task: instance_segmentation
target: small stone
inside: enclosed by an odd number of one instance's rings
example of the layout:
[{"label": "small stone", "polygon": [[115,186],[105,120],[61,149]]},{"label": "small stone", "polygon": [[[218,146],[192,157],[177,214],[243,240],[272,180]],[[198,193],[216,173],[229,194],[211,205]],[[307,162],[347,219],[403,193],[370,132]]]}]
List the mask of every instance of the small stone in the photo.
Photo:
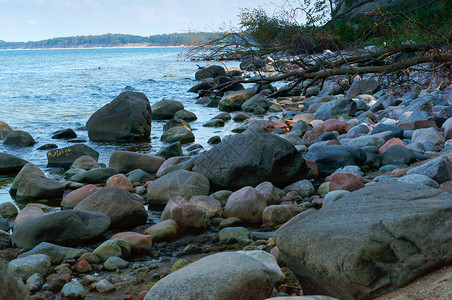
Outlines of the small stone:
[{"label": "small stone", "polygon": [[176,261],[173,265],[171,269],[171,271],[172,273],[190,264],[190,262],[184,259],[180,259]]},{"label": "small stone", "polygon": [[118,269],[122,269],[126,268],[129,264],[128,262],[118,257],[110,257],[105,261],[104,266],[106,270],[108,270],[112,271]]},{"label": "small stone", "polygon": [[39,273],[35,273],[26,280],[26,284],[31,284],[40,288],[44,285],[45,281],[45,278]]},{"label": "small stone", "polygon": [[220,242],[228,244],[241,243],[246,243],[251,242],[250,236],[250,232],[244,227],[228,227],[221,230],[220,229],[219,236]]},{"label": "small stone", "polygon": [[93,271],[92,266],[85,260],[79,260],[74,267],[74,271],[78,273],[88,273]]},{"label": "small stone", "polygon": [[115,291],[115,286],[105,279],[101,279],[95,286],[96,286],[96,290],[101,293],[108,293],[113,291],[114,289]]},{"label": "small stone", "polygon": [[76,300],[83,299],[85,298],[87,293],[82,285],[76,281],[72,281],[64,285],[61,291],[62,296],[71,299]]}]

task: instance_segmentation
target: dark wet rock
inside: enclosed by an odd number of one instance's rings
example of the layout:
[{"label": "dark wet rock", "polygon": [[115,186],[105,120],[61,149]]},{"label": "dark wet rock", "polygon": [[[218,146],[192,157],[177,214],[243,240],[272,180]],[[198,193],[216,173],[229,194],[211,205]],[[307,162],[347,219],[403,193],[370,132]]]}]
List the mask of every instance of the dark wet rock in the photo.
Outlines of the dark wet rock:
[{"label": "dark wet rock", "polygon": [[191,131],[191,127],[189,123],[188,124],[185,120],[175,117],[167,121],[163,127],[163,132],[165,132],[175,127],[184,127],[189,130]]},{"label": "dark wet rock", "polygon": [[248,119],[250,119],[250,116],[248,114],[240,112],[239,112],[234,115],[233,120],[236,122],[242,122]]},{"label": "dark wet rock", "polygon": [[110,157],[109,163],[109,167],[118,169],[120,173],[127,173],[137,169],[140,169],[146,172],[150,173],[154,173],[158,171],[158,170],[165,160],[165,159],[159,156],[156,156],[139,153],[127,151],[115,151]]},{"label": "dark wet rock", "polygon": [[93,149],[83,144],[76,144],[76,145],[54,150],[48,152],[47,155],[48,162],[47,167],[59,167],[65,169],[69,169],[76,159],[82,156],[87,155],[91,156],[98,161],[99,153]]},{"label": "dark wet rock", "polygon": [[207,195],[210,187],[208,179],[203,175],[199,173],[182,170],[176,170],[153,181],[148,185],[147,189],[148,191],[146,196],[148,203],[156,205],[165,205],[172,197],[179,196],[189,199],[193,196],[200,195]]},{"label": "dark wet rock", "polygon": [[276,242],[282,261],[299,276],[304,294],[326,294],[341,299],[364,299],[377,297],[406,284],[421,274],[452,259],[450,249],[452,245],[450,214],[452,204],[450,195],[440,190],[424,186],[388,181],[384,181],[346,195],[342,198],[317,211],[308,211],[301,214],[285,225],[275,233]]},{"label": "dark wet rock", "polygon": [[225,76],[226,74],[225,69],[221,66],[215,65],[213,65],[206,68],[200,68],[195,74],[195,78],[196,80],[200,80],[208,78],[215,78],[221,76]]},{"label": "dark wet rock", "polygon": [[168,130],[162,135],[160,140],[163,142],[168,143],[180,142],[182,144],[186,144],[191,143],[195,141],[195,137],[193,133],[191,131],[184,127],[175,127]]},{"label": "dark wet rock", "polygon": [[18,212],[18,211],[15,205],[11,202],[7,202],[0,204],[0,215],[5,218],[11,218],[17,216]]},{"label": "dark wet rock", "polygon": [[21,147],[25,147],[32,146],[36,143],[32,136],[27,132],[19,130],[13,130],[8,133],[4,139],[3,144],[5,145]]},{"label": "dark wet rock", "polygon": [[184,105],[180,102],[175,100],[170,100],[164,99],[162,100],[157,102],[152,105],[152,120],[162,120],[169,119],[173,118],[175,114],[179,111],[184,109]]},{"label": "dark wet rock", "polygon": [[147,219],[147,212],[146,210],[137,197],[128,192],[116,187],[104,187],[87,197],[74,207],[74,210],[80,210],[98,212],[107,215],[111,220],[111,227],[115,228],[132,227],[144,224]]},{"label": "dark wet rock", "polygon": [[343,145],[330,145],[326,146],[323,145],[319,146],[311,146],[305,158],[311,160],[316,163],[319,171],[320,176],[326,176],[331,174],[339,168],[344,167],[350,165],[355,165],[359,166],[363,165],[367,158],[366,153],[361,149],[359,147]]},{"label": "dark wet rock", "polygon": [[88,134],[91,141],[100,141],[123,142],[145,140],[149,138],[151,131],[151,126],[152,110],[148,99],[143,93],[133,92],[123,92],[111,102],[98,110],[88,119],[87,126]]},{"label": "dark wet rock", "polygon": [[256,107],[261,107],[264,109],[264,113],[267,109],[268,110],[272,103],[262,94],[256,94],[248,100],[241,105],[241,109],[246,112],[252,112],[254,111]]},{"label": "dark wet rock", "polygon": [[208,121],[201,126],[205,127],[224,127],[225,124],[223,120],[219,119],[212,119]]},{"label": "dark wet rock", "polygon": [[23,202],[27,202],[44,199],[50,200],[53,199],[61,199],[64,193],[65,185],[54,179],[50,179],[40,174],[32,173],[25,173],[22,178],[20,182],[17,187],[16,197],[18,201]]},{"label": "dark wet rock", "polygon": [[31,163],[29,163],[24,166],[16,176],[11,186],[10,187],[9,193],[14,196],[16,193],[19,186],[22,182],[24,180],[24,176],[27,174],[31,174],[31,173],[40,175],[41,176],[45,177],[44,173],[40,168],[35,165]]},{"label": "dark wet rock", "polygon": [[208,144],[215,145],[221,142],[221,137],[219,136],[214,136],[210,138],[209,139],[207,142]]},{"label": "dark wet rock", "polygon": [[389,131],[393,132],[394,136],[395,137],[399,138],[403,138],[403,129],[400,128],[396,126],[392,125],[383,124],[379,124],[373,129],[371,133],[372,135],[383,132],[388,131]]},{"label": "dark wet rock", "polygon": [[226,112],[231,112],[235,110],[240,110],[243,103],[244,103],[252,97],[255,93],[252,89],[248,89],[246,90],[242,90],[228,93],[223,96],[219,103],[219,109]]},{"label": "dark wet rock", "polygon": [[229,121],[232,118],[230,114],[226,112],[221,112],[223,113],[220,113],[211,119],[220,119],[224,121],[225,122]]},{"label": "dark wet rock", "polygon": [[154,242],[166,241],[170,241],[173,240],[179,236],[180,232],[179,226],[178,226],[177,222],[172,219],[168,219],[160,222],[150,227],[144,231],[144,234],[152,236]]},{"label": "dark wet rock", "polygon": [[196,161],[193,171],[198,172],[206,176],[215,189],[227,188],[235,190],[248,185],[255,186],[264,181],[269,181],[277,186],[286,185],[303,178],[307,174],[309,169],[304,160],[298,152],[288,141],[268,133],[260,134],[250,134],[246,135],[238,135],[228,139],[224,140],[212,149],[200,155]]},{"label": "dark wet rock", "polygon": [[45,144],[45,145],[38,147],[37,150],[48,150],[57,148],[59,147],[55,144]]},{"label": "dark wet rock", "polygon": [[72,129],[68,128],[66,129],[60,130],[53,133],[52,138],[53,139],[70,139],[77,138],[77,135]]},{"label": "dark wet rock", "polygon": [[197,120],[197,116],[192,112],[188,111],[184,109],[177,111],[175,115],[174,116],[187,122],[191,122]]},{"label": "dark wet rock", "polygon": [[155,299],[208,299],[215,295],[214,298],[219,300],[234,299],[241,299],[245,300],[258,299],[265,299],[271,296],[274,284],[278,281],[283,279],[284,276],[276,263],[276,260],[269,254],[262,251],[255,251],[251,252],[233,252],[219,253],[205,257],[169,275],[162,279],[153,286],[145,297],[146,300]]},{"label": "dark wet rock", "polygon": [[[197,93],[202,90],[207,90],[213,87],[213,84],[209,82],[202,82],[198,84],[197,84],[189,89],[187,92]],[[207,98],[206,96],[205,98]],[[197,104],[199,104],[198,102]]]},{"label": "dark wet rock", "polygon": [[416,156],[413,151],[403,146],[399,145],[396,144],[391,146],[382,154],[381,159],[381,164],[384,165],[392,164],[399,165],[408,165],[415,161],[416,160]]},{"label": "dark wet rock", "polygon": [[82,172],[71,177],[70,180],[75,182],[88,183],[104,183],[112,176],[119,173],[118,169],[109,167],[105,167],[107,168],[97,168],[89,170],[85,172]]},{"label": "dark wet rock", "polygon": [[154,178],[148,173],[140,169],[136,169],[126,174],[128,179],[133,183],[136,182],[145,183]]},{"label": "dark wet rock", "polygon": [[380,167],[381,160],[381,156],[380,152],[378,148],[374,146],[367,146],[360,148],[365,152],[366,156],[366,161],[362,164],[371,167],[369,168],[374,168],[376,169]]},{"label": "dark wet rock", "polygon": [[109,227],[111,222],[109,217],[104,214],[86,211],[76,210],[67,210],[53,213],[52,213],[23,222],[14,226],[14,231],[12,237],[13,246],[20,248],[31,249],[42,242],[54,243],[59,245],[70,246],[76,245],[93,239],[98,237],[106,231]]}]

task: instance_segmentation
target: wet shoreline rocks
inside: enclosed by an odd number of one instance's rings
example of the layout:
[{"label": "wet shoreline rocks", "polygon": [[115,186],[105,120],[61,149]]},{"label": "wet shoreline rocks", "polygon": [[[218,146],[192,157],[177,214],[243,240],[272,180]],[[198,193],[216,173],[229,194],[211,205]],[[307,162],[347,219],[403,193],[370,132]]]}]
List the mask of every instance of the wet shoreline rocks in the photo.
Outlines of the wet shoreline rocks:
[{"label": "wet shoreline rocks", "polygon": [[[309,88],[307,95],[300,95],[304,83],[277,99],[269,97],[271,93],[285,88],[270,85],[236,86],[219,97],[206,97],[202,102],[223,111],[204,124],[177,100],[150,101],[141,93],[125,92],[92,116],[87,127],[91,141],[141,141],[150,138],[151,120],[164,123],[160,138],[168,145],[154,155],[121,149],[110,156],[107,164],[98,161],[99,152],[82,144],[47,152],[48,167],[63,168],[61,178],[48,178],[40,168],[24,160],[5,153],[0,153],[0,173],[17,175],[10,188],[17,201],[29,202],[19,212],[0,204],[1,224],[6,230],[0,232],[0,255],[10,263],[10,268],[35,298],[49,295],[79,298],[104,296],[148,299],[178,297],[264,299],[268,298],[322,294],[340,299],[365,299],[379,296],[398,288],[414,278],[451,260],[450,215],[452,200],[451,88],[431,90],[418,86],[409,91],[398,89],[390,90],[367,78],[356,79],[350,88],[337,78]],[[274,70],[271,60],[263,59],[257,62],[246,61],[243,69],[225,70],[217,65],[200,70],[196,77],[198,84],[227,82],[235,76],[252,77],[251,70]],[[107,108],[113,110],[111,115],[126,122],[117,128],[95,124],[94,119],[102,120]],[[200,126],[212,131],[212,146],[193,144]],[[7,124],[0,124],[1,136],[12,132]],[[72,131],[54,133],[59,137],[73,138]],[[49,206],[54,200],[61,209]]]}]

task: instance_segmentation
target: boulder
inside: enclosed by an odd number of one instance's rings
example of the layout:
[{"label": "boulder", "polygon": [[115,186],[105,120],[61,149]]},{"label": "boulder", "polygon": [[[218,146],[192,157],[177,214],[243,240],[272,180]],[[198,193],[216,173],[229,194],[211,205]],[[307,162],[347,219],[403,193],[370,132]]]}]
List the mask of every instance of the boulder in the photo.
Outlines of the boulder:
[{"label": "boulder", "polygon": [[117,228],[128,227],[132,227],[144,224],[147,220],[147,211],[141,202],[132,194],[117,187],[105,187],[87,197],[74,207],[74,210],[81,210],[101,213],[107,215],[111,221],[111,227]]},{"label": "boulder", "polygon": [[363,179],[360,175],[356,173],[344,172],[336,172],[326,178],[325,181],[329,182],[329,191],[346,190],[351,192],[365,187],[365,184],[363,183]]},{"label": "boulder", "polygon": [[219,76],[225,76],[226,74],[225,69],[221,66],[215,65],[213,65],[206,68],[200,68],[195,74],[195,78],[196,80],[200,80],[208,78],[215,78]]},{"label": "boulder", "polygon": [[174,157],[168,158],[161,166],[157,172],[156,175],[157,177],[161,177],[164,171],[168,168],[186,161],[190,158],[186,156],[176,156]]},{"label": "boulder", "polygon": [[117,168],[120,173],[127,173],[137,169],[140,169],[148,173],[156,173],[165,160],[163,157],[149,155],[138,153],[126,151],[114,151],[110,157],[109,163],[109,167]]},{"label": "boulder", "polygon": [[319,176],[326,176],[331,174],[339,168],[344,167],[350,165],[354,165],[361,166],[366,161],[367,157],[366,153],[361,149],[359,147],[343,145],[331,145],[329,146],[314,146],[310,147],[308,152],[305,158],[310,160],[314,162],[317,166],[319,171]]},{"label": "boulder", "polygon": [[117,174],[118,174],[118,169],[109,167],[104,167],[106,168],[97,168],[89,170],[85,172],[81,172],[69,178],[72,181],[83,183],[106,183],[109,178]]},{"label": "boulder", "polygon": [[221,300],[240,299],[245,300],[264,299],[270,297],[275,283],[285,277],[282,273],[273,257],[269,258],[270,254],[260,251],[267,261],[259,260],[245,253],[241,253],[227,252],[214,254],[203,258],[165,277],[156,283],[150,290],[144,300],[157,299],[214,299]]},{"label": "boulder", "polygon": [[83,187],[77,189],[71,192],[64,197],[63,200],[60,205],[62,209],[72,209],[79,203],[87,197],[92,194],[98,191],[99,189],[94,185],[90,184]]},{"label": "boulder", "polygon": [[65,129],[54,132],[51,138],[54,139],[70,139],[77,138],[77,135],[72,129],[68,128],[66,129]]},{"label": "boulder", "polygon": [[51,260],[52,265],[56,265],[60,264],[65,261],[71,259],[77,259],[87,252],[86,250],[82,249],[72,248],[61,246],[46,242],[42,242],[29,251],[18,256],[20,258],[27,257],[32,255],[41,254],[47,255]]},{"label": "boulder", "polygon": [[163,100],[157,102],[152,105],[152,120],[160,120],[169,119],[173,118],[176,113],[181,110],[184,109],[184,105],[180,102],[179,101],[163,99]]},{"label": "boulder", "polygon": [[52,272],[51,264],[51,260],[49,256],[42,254],[36,254],[26,257],[18,258],[13,260],[8,263],[8,270],[12,275],[25,281],[31,276],[36,273],[46,276]]},{"label": "boulder", "polygon": [[271,182],[265,181],[267,182],[263,182],[258,185],[257,185],[255,189],[257,193],[261,194],[265,200],[267,205],[275,204],[279,204],[280,200],[280,196],[278,192]]},{"label": "boulder", "polygon": [[180,230],[178,225],[177,222],[172,219],[168,219],[160,222],[148,228],[144,231],[144,234],[152,236],[153,241],[156,242],[165,241],[169,241],[173,240],[179,236],[179,232]]},{"label": "boulder", "polygon": [[166,147],[162,148],[159,152],[156,153],[156,156],[160,156],[164,158],[164,159],[168,159],[172,157],[181,156],[183,156],[183,152],[181,147],[181,143],[177,142],[175,142]]},{"label": "boulder", "polygon": [[69,169],[74,162],[81,156],[88,155],[92,157],[97,160],[99,156],[99,153],[91,148],[83,144],[77,144],[71,146],[59,149],[53,150],[48,152],[47,155],[48,162],[47,167],[57,167],[67,169]]},{"label": "boulder", "polygon": [[281,205],[273,205],[267,206],[263,212],[262,218],[263,226],[268,227],[274,227],[285,223],[301,212],[301,209],[295,205],[291,204],[283,204]]},{"label": "boulder", "polygon": [[134,187],[131,181],[123,174],[117,174],[112,176],[107,180],[106,185],[107,187],[111,186],[113,187],[117,187],[129,192],[131,192],[132,191]]},{"label": "boulder", "polygon": [[2,121],[0,121],[0,140],[4,139],[8,133],[12,131],[13,130],[9,125]]},{"label": "boulder", "polygon": [[253,112],[255,108],[259,106],[265,109],[266,110],[268,110],[272,104],[272,102],[266,98],[263,94],[260,93],[255,95],[241,105],[241,109],[246,112]]},{"label": "boulder", "polygon": [[209,180],[214,189],[231,189],[235,190],[249,185],[255,186],[265,181],[269,181],[278,186],[286,185],[301,179],[308,174],[309,169],[305,161],[293,145],[281,138],[271,134],[265,133],[259,133],[253,134],[251,133],[246,135],[237,135],[223,141],[215,146],[210,150],[200,155],[196,161],[193,170],[206,176]]},{"label": "boulder", "polygon": [[205,211],[195,204],[187,201],[183,197],[177,196],[171,198],[168,202],[163,211],[160,220],[163,221],[170,219],[173,219],[178,225],[178,226],[182,232],[193,230],[195,231],[207,229],[210,225],[210,221]]},{"label": "boulder", "polygon": [[357,104],[353,100],[349,99],[338,99],[330,102],[324,103],[318,108],[315,114],[316,118],[322,120],[326,120],[334,118],[335,119],[342,117],[346,117],[353,116],[357,110]]},{"label": "boulder", "polygon": [[353,98],[359,96],[357,95],[366,94],[372,94],[377,91],[379,87],[379,83],[374,79],[369,79],[365,80],[355,80],[347,92],[346,95],[347,98]]},{"label": "boulder", "polygon": [[227,227],[222,229],[221,229],[219,233],[219,239],[221,243],[230,244],[241,243],[239,244],[245,243],[249,243],[253,240],[250,239],[250,234],[249,230],[244,227]]},{"label": "boulder", "polygon": [[151,126],[152,110],[148,98],[142,93],[128,91],[122,93],[111,102],[98,110],[90,117],[86,125],[88,131],[88,135],[91,141],[123,142],[147,140],[151,132]]},{"label": "boulder", "polygon": [[136,170],[130,172],[126,174],[128,179],[133,183],[137,182],[141,183],[145,183],[149,181],[154,178],[150,175],[150,174],[140,169],[136,169]]},{"label": "boulder", "polygon": [[22,281],[17,280],[8,270],[6,266],[2,259],[0,262],[0,286],[2,287],[0,290],[0,299],[17,300],[29,300],[31,299],[29,291],[26,288]]},{"label": "boulder", "polygon": [[28,161],[22,159],[13,155],[5,153],[0,153],[0,175],[2,175],[17,174],[27,163],[28,165]]},{"label": "boulder", "polygon": [[181,126],[177,126],[179,127],[174,127],[164,132],[160,139],[162,142],[169,143],[180,142],[181,144],[185,144],[192,143],[195,141],[195,137],[191,130]]},{"label": "boulder", "polygon": [[205,127],[224,127],[225,125],[224,121],[220,119],[212,119],[206,122],[201,126]]},{"label": "boulder", "polygon": [[53,213],[52,213],[23,222],[14,226],[14,230],[11,237],[13,246],[19,248],[31,249],[42,242],[48,242],[68,246],[76,245],[93,239],[98,237],[108,229],[111,223],[110,218],[103,214],[94,212],[75,210],[67,210]]},{"label": "boulder", "polygon": [[121,239],[127,242],[129,245],[132,253],[141,254],[150,254],[152,250],[152,245],[153,237],[149,235],[142,234],[135,232],[121,232],[112,236],[111,239]]},{"label": "boulder", "polygon": [[71,166],[70,168],[73,169],[79,169],[88,170],[96,168],[100,168],[100,164],[97,161],[97,160],[92,157],[88,155],[83,155],[75,160]]},{"label": "boulder", "polygon": [[148,191],[146,196],[148,203],[156,205],[165,205],[172,197],[179,196],[189,199],[194,196],[199,195],[208,195],[210,187],[208,179],[203,175],[199,173],[182,170],[176,170],[159,178],[148,185],[147,190]]},{"label": "boulder", "polygon": [[15,205],[11,202],[5,202],[1,204],[0,205],[0,215],[5,218],[12,218],[17,216],[18,215],[18,211]]},{"label": "boulder", "polygon": [[444,138],[435,128],[431,127],[430,128],[426,128],[420,129],[415,130],[411,138],[412,142],[419,142],[421,143],[430,142],[436,145],[439,145],[444,143],[445,142]]},{"label": "boulder", "polygon": [[241,189],[231,194],[225,206],[223,215],[227,218],[230,217],[236,217],[246,223],[262,223],[262,214],[267,205],[265,200],[263,196],[257,192],[254,188],[248,186]]},{"label": "boulder", "polygon": [[308,211],[301,214],[279,229],[274,236],[282,260],[299,278],[304,293],[329,295],[341,299],[367,299],[377,297],[406,284],[422,274],[451,260],[452,255],[449,250],[452,246],[452,223],[449,222],[452,203],[450,195],[440,190],[420,185],[414,185],[390,181],[380,182],[346,195],[342,198],[317,211]]},{"label": "boulder", "polygon": [[20,147],[25,147],[32,146],[36,143],[32,136],[27,132],[20,130],[14,130],[9,132],[6,136],[3,141],[3,144],[6,145]]},{"label": "boulder", "polygon": [[117,238],[115,239],[111,239],[104,242],[96,248],[92,253],[97,256],[101,261],[105,262],[108,258],[113,257],[127,258],[131,255],[131,250],[129,244],[125,241],[121,239]]},{"label": "boulder", "polygon": [[23,175],[17,188],[16,199],[21,202],[28,202],[32,201],[45,199],[49,200],[62,198],[65,189],[65,185],[61,183],[54,179],[50,179],[43,176],[39,174],[31,173],[27,173]]},{"label": "boulder", "polygon": [[288,193],[289,192],[293,191],[297,192],[300,196],[304,197],[308,197],[314,194],[315,189],[314,188],[313,184],[308,180],[300,180],[284,188],[284,192]]},{"label": "boulder", "polygon": [[130,263],[118,257],[113,257],[115,256],[108,258],[104,263],[104,265],[105,269],[109,271],[113,271],[126,268],[129,264]]},{"label": "boulder", "polygon": [[409,149],[406,147],[396,144],[391,146],[387,149],[385,151],[382,155],[381,158],[381,165],[389,165],[393,164],[398,165],[408,165],[415,161],[416,160],[416,156],[413,151]]},{"label": "boulder", "polygon": [[188,123],[182,119],[175,117],[166,122],[163,127],[163,132],[165,132],[175,127],[183,127],[190,131],[191,131],[191,127],[189,123]]},{"label": "boulder", "polygon": [[400,182],[409,183],[415,185],[423,185],[435,188],[439,188],[439,184],[436,181],[425,175],[419,174],[411,174],[400,177],[396,180]]},{"label": "boulder", "polygon": [[417,174],[426,175],[440,184],[452,180],[452,163],[450,159],[446,156],[441,156],[429,161],[422,165],[412,169],[407,172],[408,175],[413,174]]},{"label": "boulder", "polygon": [[69,299],[83,299],[85,298],[87,293],[84,288],[79,282],[75,281],[71,281],[71,282],[66,283],[63,287],[61,291],[61,295],[66,298]]},{"label": "boulder", "polygon": [[23,222],[36,218],[40,217],[45,215],[44,211],[39,207],[35,205],[31,204],[28,204],[27,206],[22,209],[16,217],[14,221],[13,226],[14,227]]},{"label": "boulder", "polygon": [[175,115],[174,116],[187,122],[197,121],[197,117],[194,113],[184,109],[177,111]]},{"label": "boulder", "polygon": [[17,192],[17,190],[19,186],[23,181],[25,176],[25,174],[31,174],[31,173],[39,175],[45,177],[44,173],[40,168],[35,165],[31,163],[29,163],[24,166],[16,176],[10,188],[9,193],[14,196]]},{"label": "boulder", "polygon": [[246,89],[228,93],[223,96],[219,103],[219,110],[227,112],[231,112],[235,110],[240,110],[242,105],[243,104],[253,96],[255,95],[255,92],[251,89]]},{"label": "boulder", "polygon": [[223,211],[221,203],[216,199],[208,196],[197,195],[199,196],[193,196],[188,202],[194,204],[204,211],[209,219],[213,218],[214,217],[222,217],[222,215]]}]

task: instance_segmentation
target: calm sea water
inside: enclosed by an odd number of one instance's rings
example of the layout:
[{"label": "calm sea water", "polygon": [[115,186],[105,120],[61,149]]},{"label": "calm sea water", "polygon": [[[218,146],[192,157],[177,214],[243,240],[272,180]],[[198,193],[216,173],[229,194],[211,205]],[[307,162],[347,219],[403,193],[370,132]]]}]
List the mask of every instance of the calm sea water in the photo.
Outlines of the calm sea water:
[{"label": "calm sea water", "polygon": [[[23,148],[11,148],[0,143],[0,151],[16,155],[37,165],[51,178],[61,178],[61,170],[46,168],[47,160],[46,155],[47,151],[40,151],[35,149],[47,143],[56,143],[60,148],[73,145],[63,140],[54,140],[50,138],[54,131],[69,128],[75,130],[79,138],[87,139],[86,144],[100,152],[99,162],[107,163],[111,153],[116,150],[130,150],[152,154],[157,152],[164,145],[159,141],[164,122],[152,122],[151,143],[116,145],[90,142],[86,131],[81,129],[94,112],[112,100],[123,91],[130,90],[144,93],[152,104],[165,98],[181,101],[187,110],[194,112],[198,117],[197,121],[191,123],[197,142],[207,147],[207,140],[214,135],[224,133],[230,128],[219,129],[207,128],[200,126],[219,112],[216,108],[208,108],[195,103],[195,94],[185,92],[195,84],[194,75],[197,69],[197,64],[206,65],[206,63],[192,62],[180,56],[184,49],[180,48],[136,48],[132,49],[75,49],[53,50],[0,51],[0,119],[14,128],[29,132],[37,142],[36,146]],[[11,201],[8,191],[13,178],[0,175],[0,202]],[[237,66],[239,62],[228,62],[226,66]],[[163,77],[171,73],[176,77]]]}]

